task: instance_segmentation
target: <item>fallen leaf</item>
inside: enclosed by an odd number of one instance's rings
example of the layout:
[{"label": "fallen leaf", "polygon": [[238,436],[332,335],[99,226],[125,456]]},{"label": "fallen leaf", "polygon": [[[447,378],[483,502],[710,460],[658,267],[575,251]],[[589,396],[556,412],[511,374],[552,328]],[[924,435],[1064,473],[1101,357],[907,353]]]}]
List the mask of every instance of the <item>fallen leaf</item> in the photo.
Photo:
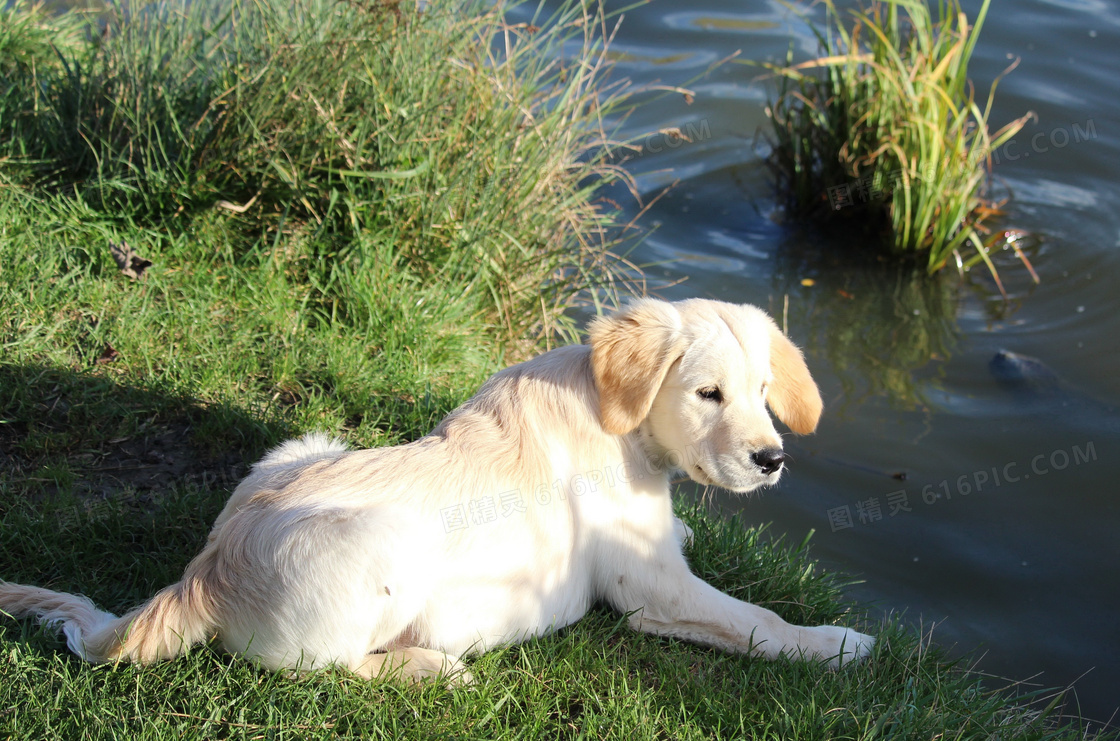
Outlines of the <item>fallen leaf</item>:
[{"label": "fallen leaf", "polygon": [[815,281],[810,278],[805,278],[800,281],[802,286],[809,287],[815,285]]},{"label": "fallen leaf", "polygon": [[121,272],[132,280],[139,280],[143,278],[147,268],[151,266],[152,262],[136,254],[126,242],[118,243],[109,243],[110,251]]},{"label": "fallen leaf", "polygon": [[113,362],[119,358],[120,354],[117,350],[107,343],[102,352],[95,362],[96,365],[103,365]]}]

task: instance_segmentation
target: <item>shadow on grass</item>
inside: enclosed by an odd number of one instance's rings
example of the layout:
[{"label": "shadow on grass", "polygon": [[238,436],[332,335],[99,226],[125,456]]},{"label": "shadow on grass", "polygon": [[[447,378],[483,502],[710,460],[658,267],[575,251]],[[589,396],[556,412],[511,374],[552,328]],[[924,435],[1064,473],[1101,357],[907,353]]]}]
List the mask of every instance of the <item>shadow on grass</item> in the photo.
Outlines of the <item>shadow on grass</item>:
[{"label": "shadow on grass", "polygon": [[[226,402],[208,403],[178,391],[131,384],[118,376],[115,368],[100,367],[84,372],[42,365],[0,364],[0,561],[0,578],[86,594],[101,606],[117,612],[131,607],[181,576],[183,568],[200,549],[212,523],[235,486],[267,449],[306,430],[296,423],[293,407],[303,401],[282,399],[258,409]],[[427,390],[415,398],[392,395],[368,399],[362,429],[351,428],[355,421],[347,419],[340,430],[355,445],[385,442],[363,428],[389,428],[396,443],[424,435],[454,404],[453,398]]]},{"label": "shadow on grass", "polygon": [[0,578],[84,593],[109,610],[118,611],[130,607],[180,576],[187,562],[199,550],[212,522],[239,479],[266,448],[291,435],[291,429],[277,413],[258,414],[227,404],[204,404],[183,394],[129,385],[112,377],[107,369],[86,373],[46,366],[0,364],[0,520]]},{"label": "shadow on grass", "polygon": [[105,372],[85,373],[39,365],[0,365],[0,508],[14,495],[34,501],[47,496],[71,493],[82,499],[113,497],[127,490],[154,497],[172,485],[194,484],[206,488],[231,488],[266,448],[292,435],[292,428],[277,414],[264,410],[258,414],[227,404],[205,404],[182,394],[124,384]]}]

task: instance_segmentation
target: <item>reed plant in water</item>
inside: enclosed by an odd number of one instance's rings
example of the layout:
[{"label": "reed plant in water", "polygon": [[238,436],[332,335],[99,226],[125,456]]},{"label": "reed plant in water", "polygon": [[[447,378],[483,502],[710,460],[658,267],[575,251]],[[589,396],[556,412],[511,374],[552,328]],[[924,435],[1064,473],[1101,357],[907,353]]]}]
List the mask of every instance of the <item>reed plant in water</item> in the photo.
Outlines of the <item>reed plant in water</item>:
[{"label": "reed plant in water", "polygon": [[[989,120],[998,79],[992,83],[985,101],[978,101],[967,70],[991,1],[984,0],[972,24],[956,0],[940,0],[936,20],[922,0],[887,0],[842,13],[831,0],[823,0],[827,20],[814,28],[822,54],[817,58],[795,64],[791,54],[784,65],[765,65],[780,78],[779,94],[768,110],[776,136],[771,163],[789,212],[799,217],[824,218],[846,217],[870,220],[891,252],[919,257],[931,274],[952,263],[960,272],[984,262],[1002,291],[1002,285],[990,254],[983,221],[998,209],[987,195],[992,152],[1017,134],[1034,114],[1028,113],[991,133]],[[1029,270],[1027,258],[1011,244]]]}]

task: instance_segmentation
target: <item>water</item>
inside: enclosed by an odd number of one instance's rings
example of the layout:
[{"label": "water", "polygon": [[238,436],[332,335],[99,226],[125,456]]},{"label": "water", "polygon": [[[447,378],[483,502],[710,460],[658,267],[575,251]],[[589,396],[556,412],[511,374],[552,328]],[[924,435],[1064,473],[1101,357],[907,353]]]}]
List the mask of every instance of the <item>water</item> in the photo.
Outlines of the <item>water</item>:
[{"label": "water", "polygon": [[[855,255],[850,234],[816,232],[780,223],[757,132],[766,130],[765,106],[770,90],[757,68],[731,62],[707,71],[719,59],[780,60],[791,43],[802,58],[816,50],[808,29],[779,3],[694,0],[688,4],[656,0],[626,13],[613,48],[615,77],[689,88],[693,95],[648,93],[646,104],[625,122],[622,133],[646,144],[647,151],[627,164],[647,201],[675,180],[680,183],[646,212],[639,223],[656,229],[637,250],[653,291],[669,299],[698,296],[758,304],[787,321],[790,335],[803,346],[826,401],[826,414],[817,435],[789,441],[794,461],[781,486],[746,500],[724,497],[721,504],[798,541],[811,529],[817,557],[864,580],[853,596],[929,628],[938,643],[977,657],[983,671],[1045,686],[1073,686],[1083,715],[1108,720],[1120,703],[1120,509],[1117,501],[1120,389],[1116,379],[1120,332],[1117,291],[1120,274],[1120,187],[1113,176],[1120,164],[1120,85],[1113,66],[1120,43],[1120,9],[1114,3],[1068,0],[994,3],[970,73],[981,91],[1017,56],[1023,63],[1001,83],[992,120],[1000,125],[1032,109],[1039,119],[998,154],[997,176],[1012,197],[1004,224],[1034,235],[1024,243],[1042,284],[1035,286],[1010,252],[998,259],[1010,300],[1005,303],[985,275],[934,280]],[[989,361],[1001,348],[1038,357],[1061,379],[1059,387],[1034,391],[1007,389],[989,371]],[[675,125],[686,137],[678,139],[656,132]]]}]

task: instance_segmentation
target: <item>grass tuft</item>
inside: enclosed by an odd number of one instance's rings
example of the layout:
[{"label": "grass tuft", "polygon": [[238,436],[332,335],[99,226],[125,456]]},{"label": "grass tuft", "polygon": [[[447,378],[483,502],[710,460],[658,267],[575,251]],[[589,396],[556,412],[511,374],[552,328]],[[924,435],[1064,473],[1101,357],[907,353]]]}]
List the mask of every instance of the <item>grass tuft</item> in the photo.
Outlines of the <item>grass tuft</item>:
[{"label": "grass tuft", "polygon": [[[88,21],[80,11],[56,17],[43,3],[26,0],[12,0],[0,8],[0,79],[6,82],[41,72],[58,72],[62,59],[77,57],[90,49],[87,40]],[[6,93],[14,96],[21,92],[4,85]],[[6,100],[1,105],[5,106],[10,102]]]},{"label": "grass tuft", "polygon": [[985,103],[978,102],[967,69],[990,4],[985,0],[971,25],[957,0],[943,0],[937,4],[937,20],[923,0],[887,0],[842,14],[831,0],[824,0],[827,18],[823,28],[815,28],[822,56],[796,65],[790,56],[785,66],[766,65],[782,78],[779,96],[768,109],[777,139],[771,163],[790,213],[822,219],[843,218],[867,221],[871,235],[894,253],[918,257],[931,274],[951,263],[962,271],[983,262],[1003,290],[985,238],[984,220],[997,210],[986,196],[991,152],[1014,136],[1034,116],[1031,112],[990,133],[989,119],[998,79],[992,84]]}]

